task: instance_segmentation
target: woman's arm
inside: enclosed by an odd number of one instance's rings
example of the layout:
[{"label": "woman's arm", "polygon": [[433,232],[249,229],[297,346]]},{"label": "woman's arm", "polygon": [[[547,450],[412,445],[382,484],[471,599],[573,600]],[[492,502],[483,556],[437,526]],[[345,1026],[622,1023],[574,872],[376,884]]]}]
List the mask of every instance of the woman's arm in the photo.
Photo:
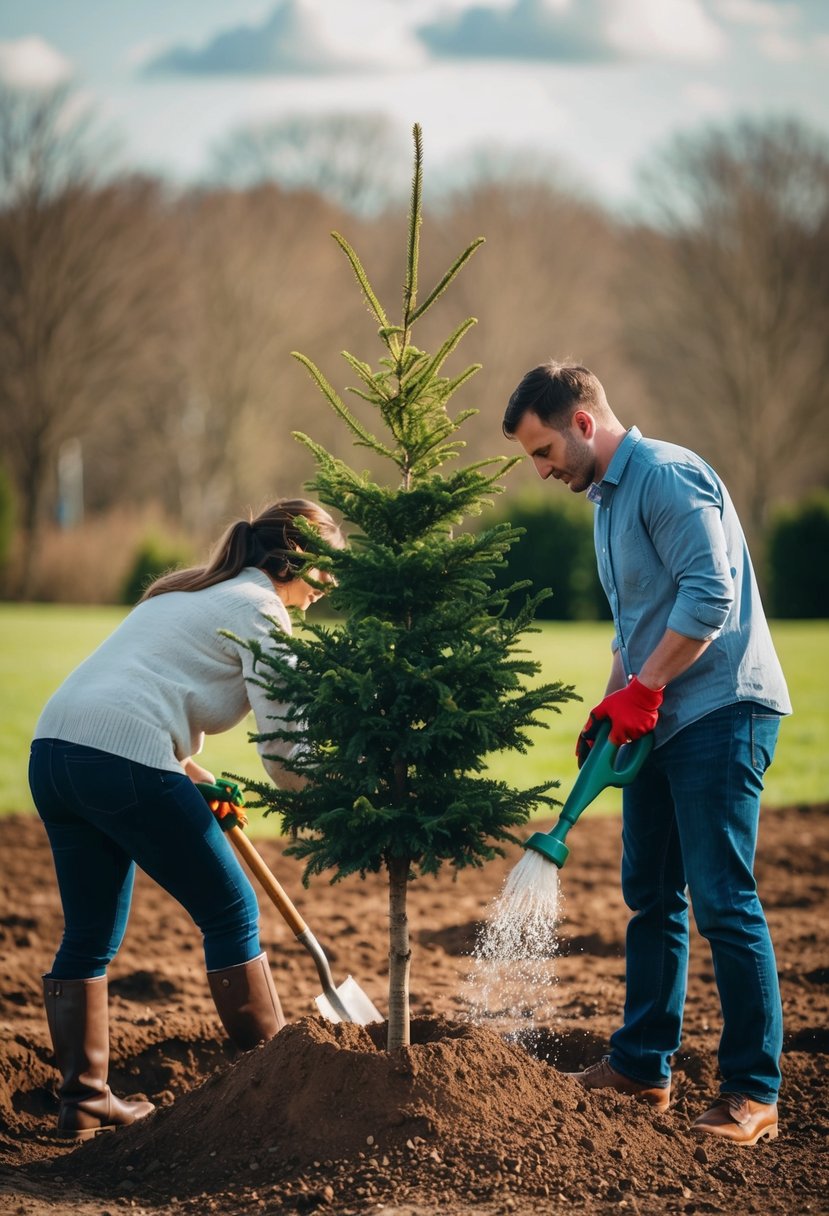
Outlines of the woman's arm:
[{"label": "woman's arm", "polygon": [[207,782],[213,784],[216,779],[214,774],[197,763],[191,756],[181,762],[185,774],[194,782]]}]

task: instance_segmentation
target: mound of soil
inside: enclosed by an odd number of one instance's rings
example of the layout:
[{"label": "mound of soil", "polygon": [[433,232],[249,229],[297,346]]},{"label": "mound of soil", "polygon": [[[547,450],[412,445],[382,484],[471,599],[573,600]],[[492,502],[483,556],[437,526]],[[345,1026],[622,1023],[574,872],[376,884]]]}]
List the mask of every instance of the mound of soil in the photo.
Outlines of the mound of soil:
[{"label": "mound of soil", "polygon": [[721,1146],[703,1146],[678,1124],[612,1094],[588,1094],[574,1081],[488,1029],[442,1019],[420,1019],[413,1024],[413,1046],[389,1053],[383,1049],[384,1027],[335,1026],[307,1017],[160,1113],[115,1135],[102,1136],[59,1166],[60,1176],[85,1179],[89,1188],[102,1195],[135,1190],[155,1202],[186,1197],[208,1207],[215,1192],[260,1178],[279,1185],[280,1203],[306,1210],[327,1203],[348,1211],[366,1202],[398,1204],[415,1191],[419,1202],[436,1204],[505,1195],[583,1202],[588,1195],[616,1205],[642,1187],[653,1195],[668,1197],[714,1196],[738,1175],[728,1153],[713,1178],[706,1167]]},{"label": "mound of soil", "polygon": [[[61,922],[48,849],[38,820],[0,820],[0,948],[7,981],[0,995],[0,1213],[130,1213],[382,1212],[388,1216],[455,1216],[573,1210],[595,1216],[684,1212],[784,1214],[827,1212],[827,954],[822,920],[829,841],[829,808],[797,809],[765,815],[759,866],[760,885],[778,953],[786,1019],[780,1140],[741,1150],[692,1135],[689,1124],[717,1092],[718,1004],[706,946],[693,942],[684,1047],[674,1062],[673,1104],[665,1115],[610,1093],[585,1092],[565,1073],[599,1057],[619,1016],[623,995],[624,910],[618,889],[619,821],[588,818],[562,877],[567,913],[543,1023],[525,1046],[503,1039],[504,1026],[471,1024],[468,982],[475,931],[518,853],[482,871],[413,884],[410,910],[414,937],[412,1047],[386,1053],[383,1027],[334,1026],[307,1015],[318,987],[312,963],[264,903],[261,928],[290,1023],[273,1041],[234,1059],[211,1007],[196,933],[176,904],[140,875],[128,938],[111,970],[112,1086],[120,1094],[144,1093],[160,1107],[149,1120],[75,1148],[47,1136],[56,1111],[55,1073],[40,1001],[40,975],[49,965]],[[381,878],[298,894],[339,975],[350,969],[383,1009],[386,902]],[[260,848],[284,885],[297,892],[296,868],[273,841]]]}]

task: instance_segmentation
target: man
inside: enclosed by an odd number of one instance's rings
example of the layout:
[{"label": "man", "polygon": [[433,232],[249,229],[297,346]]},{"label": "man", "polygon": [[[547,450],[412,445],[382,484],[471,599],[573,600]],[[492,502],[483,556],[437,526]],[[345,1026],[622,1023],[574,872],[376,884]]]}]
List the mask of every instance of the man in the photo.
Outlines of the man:
[{"label": "man", "polygon": [[781,715],[792,712],[785,683],[769,634],[743,533],[728,493],[715,472],[692,451],[643,437],[636,427],[626,429],[611,410],[600,381],[586,368],[551,361],[527,373],[509,401],[502,429],[524,447],[542,478],[554,477],[595,503],[594,537],[600,577],[612,609],[615,631],[611,672],[604,699],[593,709],[576,745],[580,764],[585,760],[601,719],[611,720],[611,740],[620,745],[655,730],[655,746],[636,780],[624,793],[622,891],[632,913],[626,941],[626,995],[623,1024],[612,1036],[610,1055],[575,1076],[586,1088],[609,1088],[666,1109],[670,1098],[670,1060],[680,1045],[689,942],[687,889],[699,931],[709,941],[724,1020],[719,1049],[721,1096],[693,1125],[695,1130],[745,1145],[776,1136],[782,1015],[774,952],[752,872],[764,773],[773,757]]}]

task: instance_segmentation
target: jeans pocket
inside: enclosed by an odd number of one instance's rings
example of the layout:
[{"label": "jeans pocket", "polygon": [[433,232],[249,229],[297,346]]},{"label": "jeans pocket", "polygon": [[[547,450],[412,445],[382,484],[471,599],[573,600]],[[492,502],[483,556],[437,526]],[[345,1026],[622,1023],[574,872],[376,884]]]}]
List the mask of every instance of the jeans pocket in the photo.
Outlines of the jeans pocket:
[{"label": "jeans pocket", "polygon": [[103,753],[81,755],[76,753],[65,758],[65,771],[68,784],[79,807],[105,815],[113,815],[136,806],[138,801],[132,771],[132,763],[127,759]]},{"label": "jeans pocket", "polygon": [[780,714],[751,712],[751,757],[753,769],[763,776],[773,760],[779,730]]}]

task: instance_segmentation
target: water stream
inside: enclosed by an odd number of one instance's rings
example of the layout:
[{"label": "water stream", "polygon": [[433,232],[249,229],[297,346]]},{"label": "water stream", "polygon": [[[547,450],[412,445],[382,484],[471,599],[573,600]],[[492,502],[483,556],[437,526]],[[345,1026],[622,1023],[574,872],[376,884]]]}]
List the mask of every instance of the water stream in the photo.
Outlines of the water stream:
[{"label": "water stream", "polygon": [[554,1016],[555,960],[558,946],[557,929],[562,913],[558,866],[537,853],[528,850],[507,877],[500,893],[491,903],[479,931],[473,955],[473,968],[468,977],[466,995],[473,1021],[492,1023],[501,1034],[526,1042],[538,1027],[550,1024]]}]

